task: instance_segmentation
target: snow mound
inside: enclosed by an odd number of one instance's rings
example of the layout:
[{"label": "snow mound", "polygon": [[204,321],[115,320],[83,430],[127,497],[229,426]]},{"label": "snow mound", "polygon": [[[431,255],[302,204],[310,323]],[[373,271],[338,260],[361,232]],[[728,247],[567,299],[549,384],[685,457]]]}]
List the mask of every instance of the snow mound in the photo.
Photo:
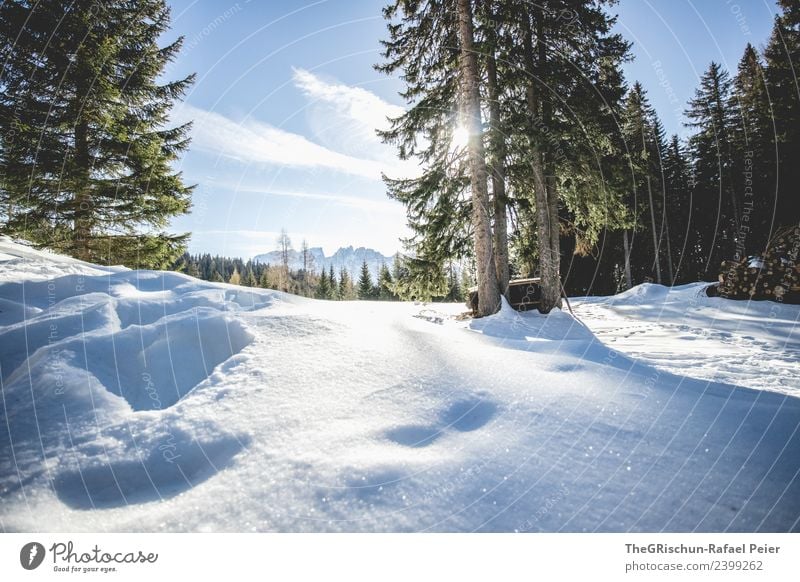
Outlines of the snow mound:
[{"label": "snow mound", "polygon": [[658,369],[695,378],[800,396],[800,336],[798,332],[800,320],[800,306],[768,301],[741,301],[707,296],[705,292],[708,283],[695,283],[670,288],[654,284],[644,284],[612,297],[589,297],[573,300],[576,314],[603,342],[629,356],[652,365]]}]

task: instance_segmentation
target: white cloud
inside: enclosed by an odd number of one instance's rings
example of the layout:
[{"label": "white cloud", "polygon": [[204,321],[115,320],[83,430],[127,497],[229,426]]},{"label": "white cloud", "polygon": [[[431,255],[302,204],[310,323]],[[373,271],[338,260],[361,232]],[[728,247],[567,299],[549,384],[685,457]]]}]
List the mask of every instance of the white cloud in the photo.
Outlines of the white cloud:
[{"label": "white cloud", "polygon": [[404,177],[416,175],[419,171],[416,162],[398,160],[394,146],[383,144],[375,131],[389,129],[389,119],[398,117],[404,113],[404,108],[389,103],[367,89],[326,80],[305,69],[294,69],[293,80],[295,85],[311,101],[306,110],[306,117],[315,140],[330,148],[359,158],[375,160],[384,164],[384,172],[393,177]]},{"label": "white cloud", "polygon": [[386,119],[401,116],[405,110],[401,107],[390,104],[371,92],[361,87],[354,87],[338,83],[325,81],[318,76],[304,69],[294,69],[293,81],[298,88],[317,105],[326,105],[334,109],[337,114],[351,122],[351,128],[356,129],[361,133],[364,140],[375,143],[379,141],[375,133],[375,129],[387,129],[389,124]]},{"label": "white cloud", "polygon": [[260,194],[267,196],[275,196],[305,199],[310,199],[372,212],[381,212],[398,213],[402,214],[402,206],[398,203],[387,198],[382,198],[378,200],[367,198],[328,193],[316,193],[312,192],[257,188],[257,187],[238,186],[231,189],[241,192]]},{"label": "white cloud", "polygon": [[374,160],[363,159],[339,153],[311,141],[304,136],[286,131],[265,123],[249,119],[238,123],[216,112],[203,110],[185,103],[174,110],[173,119],[177,122],[194,121],[191,148],[216,154],[243,162],[258,163],[309,169],[325,169],[378,180],[386,165]]}]

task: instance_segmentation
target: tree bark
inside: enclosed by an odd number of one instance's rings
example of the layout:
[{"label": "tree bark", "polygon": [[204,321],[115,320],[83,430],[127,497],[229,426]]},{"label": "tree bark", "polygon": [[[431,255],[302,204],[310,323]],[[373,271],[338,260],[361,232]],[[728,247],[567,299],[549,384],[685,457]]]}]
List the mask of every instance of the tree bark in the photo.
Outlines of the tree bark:
[{"label": "tree bark", "polygon": [[474,35],[471,0],[458,0],[457,7],[461,45],[459,62],[461,70],[461,89],[466,125],[469,135],[468,147],[473,211],[472,217],[474,236],[478,291],[478,309],[476,315],[480,317],[496,313],[500,307],[500,299],[493,255],[485,154],[482,137],[482,130],[477,57],[474,48]]},{"label": "tree bark", "polygon": [[626,289],[630,289],[632,287],[631,266],[631,252],[627,230],[623,230],[623,237],[624,259],[624,269],[626,284]]},{"label": "tree bark", "polygon": [[662,231],[663,235],[666,239],[667,265],[669,282],[669,286],[673,286],[675,283],[671,245],[671,241],[669,229],[669,224],[667,218],[666,207],[666,197],[663,203],[663,207],[665,210],[662,214]]},{"label": "tree bark", "polygon": [[492,200],[494,213],[493,230],[493,244],[496,274],[499,291],[508,298],[509,270],[509,262],[507,224],[507,204],[505,174],[505,137],[502,133],[501,126],[499,100],[500,99],[495,56],[493,52],[488,56],[487,71],[491,140],[492,148],[490,165],[492,180]]},{"label": "tree bark", "polygon": [[76,257],[82,260],[91,261],[90,242],[93,215],[92,198],[89,191],[90,181],[91,163],[88,140],[88,130],[87,121],[80,119],[75,127],[75,155],[74,153],[76,175],[74,197],[73,201],[74,205],[73,244]]},{"label": "tree bark", "polygon": [[658,284],[662,284],[662,280],[660,264],[660,247],[655,218],[655,214],[650,177],[646,176],[649,201],[652,230],[652,235],[654,247],[654,262],[656,277],[656,281]]},{"label": "tree bark", "polygon": [[[560,238],[558,215],[557,193],[551,167],[548,176],[547,140],[534,135],[531,140],[531,163],[533,176],[540,268],[541,298],[539,308],[540,312],[547,313],[555,307],[561,307],[560,256]],[[526,26],[524,44],[526,59],[526,71],[530,78],[526,91],[526,99],[530,117],[534,124],[548,131],[548,114],[549,108],[539,97],[535,84],[538,77],[537,71],[544,63],[547,57],[542,16],[541,9],[538,13],[537,38],[538,68],[534,56],[531,25],[528,16],[525,17]]]}]

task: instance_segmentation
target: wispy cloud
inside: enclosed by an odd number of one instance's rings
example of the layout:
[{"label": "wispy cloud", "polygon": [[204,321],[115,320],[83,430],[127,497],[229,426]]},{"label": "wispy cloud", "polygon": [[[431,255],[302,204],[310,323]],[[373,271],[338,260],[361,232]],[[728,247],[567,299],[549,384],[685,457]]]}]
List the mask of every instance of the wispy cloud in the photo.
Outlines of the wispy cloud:
[{"label": "wispy cloud", "polygon": [[304,69],[294,69],[293,79],[295,84],[311,101],[313,106],[321,106],[328,109],[327,113],[335,118],[331,124],[340,128],[344,125],[350,135],[365,143],[376,144],[380,143],[375,133],[376,129],[388,129],[388,119],[397,117],[403,114],[403,108],[386,102],[375,94],[361,87],[355,87],[324,79]]},{"label": "wispy cloud", "polygon": [[249,119],[237,122],[219,113],[204,110],[185,103],[174,111],[174,119],[178,122],[193,121],[192,138],[192,148],[245,162],[311,169],[325,169],[378,180],[385,165],[377,161],[359,158],[337,152],[313,142],[301,135],[289,132],[265,123]]},{"label": "wispy cloud", "polygon": [[306,117],[315,141],[343,153],[363,159],[369,159],[381,163],[384,172],[393,177],[413,176],[420,173],[416,162],[402,161],[397,158],[395,148],[382,143],[375,130],[388,129],[389,119],[398,117],[405,111],[402,107],[389,103],[365,88],[343,84],[334,80],[328,80],[305,69],[295,68],[293,74],[294,84],[310,102],[306,110]]},{"label": "wispy cloud", "polygon": [[402,213],[402,205],[386,198],[376,199],[331,193],[324,193],[261,188],[248,186],[238,186],[231,188],[238,192],[242,192],[272,196],[316,200],[321,202],[375,212]]},{"label": "wispy cloud", "polygon": [[191,148],[242,162],[314,170],[320,169],[379,181],[382,173],[395,177],[411,176],[418,173],[417,163],[398,160],[394,148],[380,142],[375,130],[388,127],[388,118],[403,114],[403,109],[387,102],[368,90],[326,80],[304,69],[293,69],[293,83],[307,100],[306,113],[309,129],[308,136],[290,132],[251,117],[237,121],[215,111],[209,111],[184,103],[176,108],[173,115],[175,122],[194,121]]}]

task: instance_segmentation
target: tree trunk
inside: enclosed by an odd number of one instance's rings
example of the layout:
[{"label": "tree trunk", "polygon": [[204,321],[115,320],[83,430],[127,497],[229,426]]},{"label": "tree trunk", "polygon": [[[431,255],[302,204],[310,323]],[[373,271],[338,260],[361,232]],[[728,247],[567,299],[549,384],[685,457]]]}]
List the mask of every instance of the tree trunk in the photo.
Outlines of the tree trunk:
[{"label": "tree trunk", "polygon": [[673,263],[669,225],[667,218],[667,214],[666,210],[667,206],[666,201],[666,195],[664,195],[663,206],[664,210],[662,213],[662,238],[666,238],[667,265],[669,284],[671,286],[675,285],[675,280],[673,268]]},{"label": "tree trunk", "polygon": [[508,298],[509,270],[508,237],[507,230],[507,205],[505,175],[505,137],[502,133],[501,128],[499,100],[499,91],[495,56],[493,51],[488,58],[487,70],[491,140],[492,147],[491,156],[492,198],[494,214],[493,243],[496,275],[499,291]]},{"label": "tree trunk", "polygon": [[632,288],[631,265],[631,252],[630,245],[628,237],[628,231],[623,229],[624,264],[624,269],[626,284],[626,289]]},{"label": "tree trunk", "polygon": [[[554,176],[548,174],[547,151],[547,139],[542,140],[537,136],[531,136],[531,159],[534,187],[538,245],[539,249],[541,297],[539,308],[540,312],[547,313],[554,307],[561,307],[560,257],[560,246],[557,197]],[[526,56],[526,68],[531,80],[526,89],[526,99],[531,120],[547,131],[549,107],[540,100],[534,84],[539,77],[534,57],[530,21],[525,17],[526,25],[524,48]],[[538,12],[537,42],[539,67],[543,65],[547,57],[544,39],[543,14]]]},{"label": "tree trunk", "polygon": [[74,156],[76,168],[76,175],[74,197],[73,201],[74,205],[73,243],[75,256],[82,260],[91,261],[90,242],[93,215],[92,198],[89,191],[90,183],[90,157],[88,141],[88,128],[85,120],[79,120],[75,127],[75,152]]},{"label": "tree trunk", "polygon": [[458,0],[457,5],[461,45],[459,62],[461,70],[461,87],[466,125],[469,135],[468,147],[473,211],[472,217],[474,236],[479,303],[477,313],[478,317],[489,315],[498,311],[500,307],[500,299],[493,255],[486,165],[482,134],[478,65],[474,46],[474,37],[471,0]]},{"label": "tree trunk", "polygon": [[658,284],[662,284],[662,280],[660,264],[660,248],[655,219],[655,215],[650,176],[646,178],[647,182],[647,186],[649,201],[651,219],[652,233],[654,248],[654,254],[655,258],[654,261],[656,277],[656,281]]}]

